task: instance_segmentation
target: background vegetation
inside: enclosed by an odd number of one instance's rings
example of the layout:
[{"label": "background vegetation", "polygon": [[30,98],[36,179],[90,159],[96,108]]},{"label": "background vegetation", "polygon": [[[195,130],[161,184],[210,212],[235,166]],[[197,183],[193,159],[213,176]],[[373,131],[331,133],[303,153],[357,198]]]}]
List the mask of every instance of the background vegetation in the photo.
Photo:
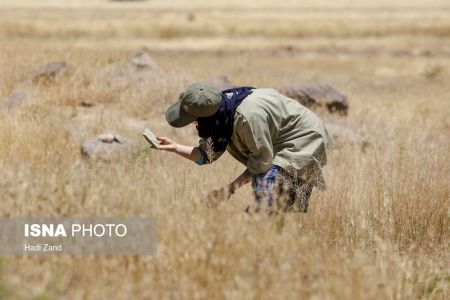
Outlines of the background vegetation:
[{"label": "background vegetation", "polygon": [[[3,257],[0,262],[0,298],[11,299],[320,299],[448,299],[450,287],[449,227],[450,35],[450,4],[446,1],[199,1],[142,1],[128,3],[101,1],[1,0],[0,12],[0,100],[18,90],[27,94],[29,101],[15,108],[0,108],[0,176],[1,212],[2,216],[92,216],[154,216],[158,225],[158,255],[150,257],[81,257],[76,256],[26,257]],[[325,193],[314,190],[308,215],[289,214],[272,217],[246,214],[242,211],[252,200],[250,187],[246,187],[216,209],[206,209],[199,200],[209,191],[225,185],[242,171],[243,167],[226,154],[211,166],[201,167],[170,154],[150,150],[140,136],[143,124],[148,124],[158,133],[184,143],[197,144],[194,128],[172,129],[165,122],[163,113],[189,83],[226,74],[236,83],[261,87],[277,87],[288,84],[330,83],[349,96],[350,114],[338,120],[347,126],[366,131],[368,147],[341,139],[332,153],[325,171],[328,187]],[[85,161],[80,154],[80,143],[107,130],[113,130],[137,142],[132,149],[107,162]],[[133,72],[125,67],[129,57],[142,48],[148,49],[162,71],[133,82]],[[53,82],[35,84],[29,81],[33,70],[42,64],[65,59],[73,68],[69,75],[57,77]],[[126,84],[117,83],[116,78],[125,78]]]}]

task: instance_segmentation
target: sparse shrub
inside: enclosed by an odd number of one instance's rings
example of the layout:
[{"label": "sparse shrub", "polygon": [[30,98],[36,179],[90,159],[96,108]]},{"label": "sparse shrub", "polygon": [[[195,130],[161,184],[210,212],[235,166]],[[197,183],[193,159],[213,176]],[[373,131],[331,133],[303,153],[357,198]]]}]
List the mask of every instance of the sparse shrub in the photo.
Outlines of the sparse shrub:
[{"label": "sparse shrub", "polygon": [[441,65],[437,64],[427,64],[424,69],[423,74],[427,79],[433,79],[437,77],[438,75],[442,73],[443,69],[443,68]]}]

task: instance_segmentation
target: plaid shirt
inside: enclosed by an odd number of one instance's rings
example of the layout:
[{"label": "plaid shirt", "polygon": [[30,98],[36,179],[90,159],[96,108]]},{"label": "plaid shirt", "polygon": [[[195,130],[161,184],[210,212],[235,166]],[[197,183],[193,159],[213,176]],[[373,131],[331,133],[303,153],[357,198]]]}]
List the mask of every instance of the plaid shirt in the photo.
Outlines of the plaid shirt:
[{"label": "plaid shirt", "polygon": [[268,192],[272,191],[274,189],[276,182],[276,178],[279,173],[280,173],[281,169],[279,166],[274,165],[266,172],[253,177],[252,186],[255,192],[257,193],[261,191]]},{"label": "plaid shirt", "polygon": [[[267,205],[270,209],[274,207],[274,200],[277,200],[276,205],[284,207],[285,210],[292,208],[297,209],[297,211],[306,212],[313,187],[313,185],[305,182],[300,179],[294,179],[287,174],[280,166],[272,165],[270,169],[264,173],[258,175],[253,178],[252,185],[255,195],[255,199],[258,205],[261,204]],[[276,198],[284,195],[287,196],[287,202],[283,204],[279,203],[279,199]],[[298,207],[293,207],[295,203]],[[281,179],[282,175],[285,179]]]}]

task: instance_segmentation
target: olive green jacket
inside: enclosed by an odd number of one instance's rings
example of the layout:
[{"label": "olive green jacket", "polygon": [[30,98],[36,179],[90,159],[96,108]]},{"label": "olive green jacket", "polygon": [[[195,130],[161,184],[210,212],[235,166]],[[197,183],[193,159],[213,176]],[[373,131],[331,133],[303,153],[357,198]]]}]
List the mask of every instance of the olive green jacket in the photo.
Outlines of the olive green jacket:
[{"label": "olive green jacket", "polygon": [[[324,185],[321,169],[327,162],[327,151],[333,145],[334,141],[327,131],[322,120],[311,111],[296,101],[285,96],[273,89],[255,89],[252,94],[246,97],[236,110],[232,137],[227,149],[232,156],[247,167],[246,174],[255,175],[266,172],[273,165],[277,165],[286,170],[295,170],[297,175],[305,180],[309,180],[317,186]],[[201,138],[199,147],[202,152],[207,152],[207,142]],[[216,160],[222,153],[215,152],[211,161]]]}]

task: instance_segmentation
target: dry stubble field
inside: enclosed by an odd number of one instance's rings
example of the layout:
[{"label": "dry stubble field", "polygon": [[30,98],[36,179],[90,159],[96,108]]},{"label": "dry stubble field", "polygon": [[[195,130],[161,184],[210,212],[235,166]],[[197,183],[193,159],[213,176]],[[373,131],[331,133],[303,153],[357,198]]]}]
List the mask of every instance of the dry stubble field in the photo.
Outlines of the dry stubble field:
[{"label": "dry stubble field", "polygon": [[[448,299],[450,291],[449,221],[450,63],[450,4],[446,1],[245,1],[150,1],[125,3],[102,1],[1,0],[0,9],[0,105],[12,92],[20,90],[27,100],[13,107],[0,106],[0,187],[2,216],[152,216],[158,220],[158,253],[154,256],[117,257],[113,256],[0,257],[0,298],[9,299],[409,299]],[[366,146],[340,138],[325,170],[328,187],[326,192],[313,192],[309,214],[246,215],[242,210],[252,201],[250,188],[246,187],[216,209],[207,209],[200,204],[200,198],[209,191],[222,186],[239,174],[244,168],[227,155],[211,166],[200,167],[169,154],[148,150],[140,135],[143,124],[148,124],[157,132],[181,142],[193,144],[197,142],[193,128],[174,130],[165,123],[163,112],[189,83],[225,74],[234,82],[259,87],[277,87],[287,84],[330,83],[349,96],[350,108],[348,116],[339,118],[344,125],[365,131]],[[109,129],[139,142],[110,162],[93,162],[82,159],[79,146],[83,141]],[[163,71],[133,82],[134,71],[126,67],[129,56],[146,47]],[[63,59],[73,66],[71,73],[49,82],[32,83],[29,79],[33,70],[41,65]]]}]

